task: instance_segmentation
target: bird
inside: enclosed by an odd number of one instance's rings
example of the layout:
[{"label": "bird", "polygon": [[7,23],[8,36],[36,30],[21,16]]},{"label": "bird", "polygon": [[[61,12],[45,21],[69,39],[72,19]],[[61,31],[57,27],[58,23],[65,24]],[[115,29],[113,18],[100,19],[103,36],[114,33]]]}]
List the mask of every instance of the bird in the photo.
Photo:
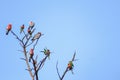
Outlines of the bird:
[{"label": "bird", "polygon": [[73,61],[69,61],[68,66],[67,65],[68,71],[69,69],[72,73],[73,75],[73,70],[74,64],[73,66]]},{"label": "bird", "polygon": [[38,33],[34,35],[35,36],[31,39],[33,43],[34,39],[35,40],[40,38],[43,34],[40,32],[38,32]]},{"label": "bird", "polygon": [[45,50],[40,52],[43,52],[47,57],[48,55],[49,60],[50,58],[50,53],[51,53],[49,49],[45,48],[47,49],[43,49]]},{"label": "bird", "polygon": [[20,28],[20,32],[21,34],[24,29],[24,23]]},{"label": "bird", "polygon": [[35,25],[35,23],[31,21],[30,20],[28,29],[31,29],[32,31],[32,29]]},{"label": "bird", "polygon": [[30,29],[27,30],[29,35],[32,35],[32,33]]},{"label": "bird", "polygon": [[50,50],[48,49],[43,49],[45,50],[40,52],[42,52],[46,55],[50,55]]},{"label": "bird", "polygon": [[34,53],[34,49],[30,49],[29,55],[30,54],[29,58],[29,62],[31,62],[31,60],[33,57]]},{"label": "bird", "polygon": [[6,34],[7,36],[9,32],[12,28],[12,24],[8,24],[7,28],[6,29]]}]

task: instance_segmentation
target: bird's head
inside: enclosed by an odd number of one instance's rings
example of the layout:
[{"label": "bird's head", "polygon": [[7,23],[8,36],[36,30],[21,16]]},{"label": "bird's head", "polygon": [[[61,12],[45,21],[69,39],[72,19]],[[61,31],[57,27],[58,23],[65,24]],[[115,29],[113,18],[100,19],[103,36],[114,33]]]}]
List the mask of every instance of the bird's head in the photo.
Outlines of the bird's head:
[{"label": "bird's head", "polygon": [[12,26],[12,24],[8,24],[7,28],[5,29],[10,30],[11,30]]},{"label": "bird's head", "polygon": [[24,29],[24,23],[21,27],[21,29]]},{"label": "bird's head", "polygon": [[41,34],[41,32],[38,32],[38,34]]}]

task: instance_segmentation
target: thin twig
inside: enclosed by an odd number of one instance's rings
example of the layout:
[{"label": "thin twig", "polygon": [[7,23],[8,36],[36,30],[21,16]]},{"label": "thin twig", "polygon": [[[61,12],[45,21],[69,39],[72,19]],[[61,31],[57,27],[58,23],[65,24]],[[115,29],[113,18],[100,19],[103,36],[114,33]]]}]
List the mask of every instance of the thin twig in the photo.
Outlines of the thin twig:
[{"label": "thin twig", "polygon": [[36,42],[33,46],[33,48],[34,50],[37,44],[39,39],[38,38]]},{"label": "thin twig", "polygon": [[25,41],[25,46],[26,46],[32,36],[30,35],[26,42]]},{"label": "thin twig", "polygon": [[68,67],[67,67],[64,72],[60,80],[64,80],[63,79],[68,70]]},{"label": "thin twig", "polygon": [[43,60],[39,62],[38,64],[37,73],[39,71],[46,60],[48,56],[44,56],[46,57],[42,59]]},{"label": "thin twig", "polygon": [[33,42],[32,42],[27,45],[26,46],[26,47],[30,46]]},{"label": "thin twig", "polygon": [[[24,49],[23,52],[24,50],[24,54],[26,61],[26,65],[27,63],[28,70],[31,70],[28,60],[26,49],[25,45],[23,48]],[[34,75],[33,77],[32,71],[29,71],[30,77],[31,75],[32,80],[34,80]]]},{"label": "thin twig", "polygon": [[22,42],[25,38],[25,35],[22,39]]},{"label": "thin twig", "polygon": [[75,60],[76,52],[75,50],[72,60],[73,62]]},{"label": "thin twig", "polygon": [[27,37],[28,33],[27,35],[23,29],[24,36],[23,40],[26,36],[27,41],[29,39]]},{"label": "thin twig", "polygon": [[27,70],[29,69],[26,69],[24,70],[31,71],[34,69]]},{"label": "thin twig", "polygon": [[39,80],[38,75],[38,73],[36,67],[36,63],[34,59],[32,58],[34,70],[34,75],[36,76],[36,80]]},{"label": "thin twig", "polygon": [[24,58],[19,58],[22,60],[26,61],[26,59]]},{"label": "thin twig", "polygon": [[25,51],[20,50],[16,50],[23,53]]},{"label": "thin twig", "polygon": [[16,38],[17,39],[23,44],[24,44],[22,40],[11,30],[11,32]]},{"label": "thin twig", "polygon": [[38,54],[35,59],[36,62],[38,58]]},{"label": "thin twig", "polygon": [[[32,35],[33,32],[35,31],[35,29],[33,29],[33,31],[32,31],[31,35],[28,34],[26,35],[27,37],[26,37],[27,41],[25,43],[26,46],[29,41],[31,39]],[[28,37],[29,36],[29,37]],[[30,45],[31,45],[31,44]]]},{"label": "thin twig", "polygon": [[[63,80],[64,77],[69,70],[67,66],[62,76],[61,78],[60,75],[58,71],[58,66],[57,68],[58,62],[56,65],[57,73],[59,77],[60,80]],[[76,53],[75,51],[71,61],[74,61],[75,59]]]},{"label": "thin twig", "polygon": [[61,80],[61,79],[58,68],[58,62],[57,60],[56,67],[57,73],[60,80]]}]

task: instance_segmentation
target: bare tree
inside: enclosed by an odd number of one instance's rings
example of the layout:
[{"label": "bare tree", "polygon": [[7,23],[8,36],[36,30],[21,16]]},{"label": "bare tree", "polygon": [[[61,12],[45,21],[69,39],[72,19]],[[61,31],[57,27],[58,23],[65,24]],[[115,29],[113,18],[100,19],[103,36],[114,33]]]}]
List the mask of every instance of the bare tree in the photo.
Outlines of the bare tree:
[{"label": "bare tree", "polygon": [[[45,54],[45,58],[44,56],[39,62],[37,58],[38,58],[38,55],[34,55],[34,52],[39,40],[43,34],[40,32],[36,33],[33,37],[33,33],[34,34],[36,29],[35,29],[34,25],[35,27],[35,23],[31,21],[32,22],[30,22],[28,27],[25,27],[24,23],[21,27],[20,25],[20,38],[12,29],[12,24],[8,24],[7,28],[6,29],[6,35],[10,34],[8,33],[11,32],[14,37],[18,40],[20,45],[22,48],[22,50],[18,50],[24,54],[23,58],[20,58],[26,62],[27,68],[26,70],[28,71],[30,75],[32,80],[39,80],[38,74],[39,70],[41,70],[44,65],[45,62],[48,57],[49,59],[50,53],[51,53],[49,49],[47,49],[47,48],[40,52],[43,52]],[[68,65],[65,70],[62,76],[60,76],[58,69],[58,63],[57,61],[56,67],[57,73],[59,77],[60,80],[64,80],[63,79],[65,75],[68,71],[72,71],[74,66],[73,63],[73,62],[75,59],[76,52],[75,52],[71,61],[69,61]],[[27,47],[32,47],[30,48],[32,49],[28,50],[29,48]],[[27,28],[27,30],[24,29]]]},{"label": "bare tree", "polygon": [[75,61],[76,52],[75,52],[72,58],[72,60],[70,60],[63,74],[62,75],[61,77],[58,69],[58,61],[56,64],[56,68],[59,79],[59,80],[63,80],[64,77],[68,71],[71,71],[73,75],[73,70],[74,64],[73,66],[73,61]]}]

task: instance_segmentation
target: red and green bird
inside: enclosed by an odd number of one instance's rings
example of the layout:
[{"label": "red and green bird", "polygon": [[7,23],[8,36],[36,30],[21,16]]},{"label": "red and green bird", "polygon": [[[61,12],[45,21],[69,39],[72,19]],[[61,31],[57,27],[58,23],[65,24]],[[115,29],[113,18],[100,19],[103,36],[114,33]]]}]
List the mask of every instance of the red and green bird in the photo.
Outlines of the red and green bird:
[{"label": "red and green bird", "polygon": [[6,34],[7,36],[9,32],[12,28],[12,24],[8,24],[7,28],[6,29]]},{"label": "red and green bird", "polygon": [[72,73],[74,72],[72,71],[74,66],[73,63],[73,61],[69,61],[68,66],[67,66],[70,71],[71,69]]},{"label": "red and green bird", "polygon": [[43,49],[45,50],[40,52],[42,52],[49,57],[47,58],[50,58],[50,53],[51,53],[49,49]]},{"label": "red and green bird", "polygon": [[34,49],[30,49],[29,55],[30,54],[29,58],[29,62],[31,62],[31,60],[33,57],[34,53]]}]

